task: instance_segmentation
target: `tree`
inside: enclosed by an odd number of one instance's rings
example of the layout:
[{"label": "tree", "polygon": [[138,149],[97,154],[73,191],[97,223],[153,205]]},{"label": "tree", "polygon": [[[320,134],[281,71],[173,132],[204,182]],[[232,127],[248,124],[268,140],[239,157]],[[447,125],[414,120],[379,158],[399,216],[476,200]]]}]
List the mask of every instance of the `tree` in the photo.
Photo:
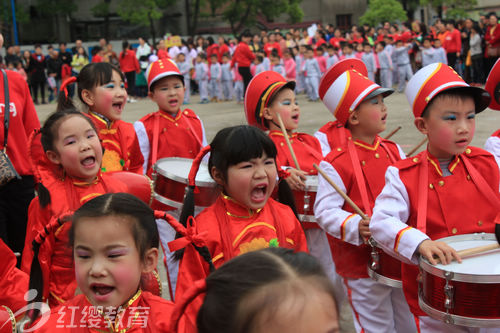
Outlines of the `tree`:
[{"label": "tree", "polygon": [[236,34],[244,28],[248,28],[256,24],[258,16],[264,16],[269,22],[283,14],[288,15],[288,21],[291,23],[300,22],[302,19],[304,14],[299,5],[302,0],[230,0],[225,2],[223,14],[224,19],[228,21],[231,27],[232,32]]},{"label": "tree", "polygon": [[53,26],[54,36],[57,35],[57,31],[61,30],[57,17],[63,16],[67,16],[71,21],[71,14],[77,10],[78,8],[73,0],[37,0],[36,9],[40,17],[51,17],[54,24]]},{"label": "tree", "polygon": [[188,35],[194,37],[194,35],[196,31],[199,16],[200,12],[200,8],[201,0],[185,0],[186,18],[187,27]]},{"label": "tree", "polygon": [[462,18],[466,18],[470,17],[470,11],[474,9],[477,4],[477,0],[420,0],[421,5],[427,5],[429,4],[435,8],[442,8],[446,10],[445,14],[446,18],[451,18],[455,19]]},{"label": "tree", "polygon": [[121,0],[118,6],[118,14],[125,20],[133,24],[148,26],[149,24],[150,31],[153,41],[153,45],[156,44],[156,31],[154,25],[154,21],[161,18],[164,14],[162,10],[175,3],[175,0]]},{"label": "tree", "polygon": [[387,21],[392,22],[397,20],[402,21],[406,21],[407,17],[406,13],[401,4],[401,3],[396,0],[370,0],[369,2],[368,9],[363,16],[360,17],[360,24],[368,24],[372,26],[376,26],[379,23]]},{"label": "tree", "polygon": [[[9,1],[2,1],[0,4],[0,13],[2,13],[0,19],[0,30],[6,40],[6,45],[14,44],[13,27],[13,22],[11,2]],[[16,20],[17,24],[29,22],[29,15],[24,6],[19,4],[15,4]]]},{"label": "tree", "polygon": [[111,0],[103,0],[91,8],[91,10],[94,16],[99,17],[103,17],[104,19],[104,36],[102,36],[108,40],[109,38],[109,19],[111,14],[110,9],[110,4]]}]

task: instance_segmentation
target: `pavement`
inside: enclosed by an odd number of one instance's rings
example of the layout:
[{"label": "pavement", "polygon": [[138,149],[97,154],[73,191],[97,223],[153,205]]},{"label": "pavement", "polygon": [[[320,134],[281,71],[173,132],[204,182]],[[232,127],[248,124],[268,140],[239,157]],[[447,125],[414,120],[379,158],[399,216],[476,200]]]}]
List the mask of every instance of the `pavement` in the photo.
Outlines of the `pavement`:
[{"label": "pavement", "polygon": [[[388,108],[388,114],[386,131],[381,134],[382,138],[400,125],[401,128],[391,139],[400,145],[406,154],[425,137],[413,126],[413,116],[406,98],[404,94],[396,92],[384,100]],[[191,99],[191,103],[183,107],[193,109],[202,120],[205,128],[208,142],[214,137],[218,130],[228,126],[246,124],[244,112],[244,106],[233,101],[207,104],[199,104],[199,96],[194,95]],[[299,131],[312,134],[327,122],[334,119],[322,102],[309,102],[305,95],[299,95],[298,100],[301,111]],[[483,147],[486,139],[500,127],[500,113],[488,109],[476,116],[476,131],[472,146]],[[157,110],[157,105],[147,98],[139,100],[135,103],[127,103],[123,115],[123,121],[134,122],[146,114]],[[341,332],[346,333],[355,332],[351,313],[348,304],[341,304]],[[37,112],[42,123],[50,113],[55,111],[56,104],[36,105]],[[423,145],[417,152],[425,148]]]}]

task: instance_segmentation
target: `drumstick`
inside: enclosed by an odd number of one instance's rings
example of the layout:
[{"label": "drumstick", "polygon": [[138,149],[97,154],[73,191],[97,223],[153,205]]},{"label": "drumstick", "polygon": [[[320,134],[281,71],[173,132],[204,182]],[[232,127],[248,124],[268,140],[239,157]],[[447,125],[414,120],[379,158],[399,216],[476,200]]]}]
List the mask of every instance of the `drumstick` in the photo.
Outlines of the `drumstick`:
[{"label": "drumstick", "polygon": [[384,139],[387,140],[389,139],[403,127],[399,126],[398,127],[388,134]]},{"label": "drumstick", "polygon": [[463,250],[457,251],[457,254],[461,257],[466,257],[485,252],[493,250],[500,248],[500,244],[496,243],[496,244],[485,245]]},{"label": "drumstick", "polygon": [[295,165],[296,169],[300,171],[301,170],[295,154],[290,142],[287,132],[279,112],[276,112],[277,118],[282,132],[284,136],[288,147]]},{"label": "drumstick", "polygon": [[409,157],[413,155],[421,146],[427,142],[428,138],[426,136],[421,142],[410,151],[407,155],[407,157]]},{"label": "drumstick", "polygon": [[317,164],[313,164],[313,166],[327,181],[342,197],[353,209],[353,210],[365,220],[368,220],[368,218],[364,213],[352,200],[343,190],[338,187],[338,186]]}]

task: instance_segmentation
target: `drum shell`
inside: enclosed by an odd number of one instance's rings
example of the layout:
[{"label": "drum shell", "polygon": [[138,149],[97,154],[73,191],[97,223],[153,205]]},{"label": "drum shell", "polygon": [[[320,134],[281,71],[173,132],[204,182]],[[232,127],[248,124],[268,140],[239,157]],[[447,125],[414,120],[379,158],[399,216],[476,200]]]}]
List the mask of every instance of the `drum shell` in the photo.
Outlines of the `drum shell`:
[{"label": "drum shell", "polygon": [[107,173],[109,175],[118,180],[122,182],[126,185],[128,189],[128,193],[132,194],[137,197],[141,200],[148,205],[151,205],[153,198],[153,189],[152,182],[148,176],[134,173],[126,171],[119,171],[115,172],[111,172]]},{"label": "drum shell", "polygon": [[[378,265],[377,269],[373,269],[371,264],[368,264],[368,273],[372,278],[380,283],[388,285],[392,287],[402,288],[401,266],[401,262],[397,259],[389,255],[382,250],[376,246],[375,250],[378,254]],[[372,257],[371,263],[373,263],[373,259]]]},{"label": "drum shell", "polygon": [[[306,176],[306,186],[304,191],[292,191],[294,198],[297,211],[299,218],[301,222],[305,223],[306,229],[310,227],[314,226],[318,227],[314,215],[314,205],[316,198],[318,184],[318,180],[317,176]],[[315,224],[311,226],[311,223],[306,223],[311,222]]]}]

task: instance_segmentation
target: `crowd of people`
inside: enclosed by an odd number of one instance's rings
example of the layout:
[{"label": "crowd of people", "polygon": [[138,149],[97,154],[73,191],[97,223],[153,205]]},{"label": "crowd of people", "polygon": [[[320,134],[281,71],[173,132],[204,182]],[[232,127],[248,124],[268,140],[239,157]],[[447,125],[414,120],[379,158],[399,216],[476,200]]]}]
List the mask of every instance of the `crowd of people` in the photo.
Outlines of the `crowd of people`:
[{"label": "crowd of people", "polygon": [[[80,40],[70,52],[63,43],[46,58],[37,45],[23,76],[23,64],[13,64],[14,47],[5,58],[11,70],[3,71],[3,146],[0,194],[0,288],[11,292],[0,294],[0,318],[13,325],[24,316],[32,332],[85,331],[234,332],[339,332],[338,303],[348,300],[357,332],[472,332],[470,325],[487,325],[493,333],[500,330],[478,312],[472,298],[482,290],[466,293],[457,322],[442,319],[419,303],[420,265],[466,261],[448,240],[452,236],[499,232],[498,215],[500,208],[500,130],[492,134],[482,149],[469,146],[474,136],[476,115],[489,107],[499,111],[500,63],[493,51],[500,43],[497,16],[492,13],[482,25],[438,21],[427,31],[419,22],[354,28],[347,32],[320,24],[305,31],[243,33],[238,41],[200,37],[166,49],[164,40],[151,47],[143,37],[135,49],[125,40],[118,55],[103,38],[91,51],[90,60]],[[383,99],[390,98],[394,83],[407,96],[417,129],[428,138],[426,149],[409,159],[395,142],[379,136],[385,130],[388,113]],[[243,103],[247,124],[220,129],[208,145],[202,120],[187,104],[191,92],[198,90],[201,104],[235,98]],[[313,135],[299,132],[300,111],[296,95],[304,91],[311,101],[322,101],[333,117]],[[132,124],[120,118],[131,97],[148,96],[158,107]],[[39,89],[44,103],[45,82],[58,103],[41,127],[35,108]],[[478,38],[485,31],[480,63],[473,62]],[[164,162],[190,161],[174,170],[162,170]],[[156,271],[161,250],[166,277]],[[162,298],[162,281],[168,281],[169,300]],[[202,182],[196,179],[202,167],[211,177]],[[455,316],[453,305],[458,299],[447,307],[448,315]],[[387,277],[380,265],[396,273]],[[485,69],[493,65],[485,83]],[[61,75],[53,71],[60,64]]]}]

